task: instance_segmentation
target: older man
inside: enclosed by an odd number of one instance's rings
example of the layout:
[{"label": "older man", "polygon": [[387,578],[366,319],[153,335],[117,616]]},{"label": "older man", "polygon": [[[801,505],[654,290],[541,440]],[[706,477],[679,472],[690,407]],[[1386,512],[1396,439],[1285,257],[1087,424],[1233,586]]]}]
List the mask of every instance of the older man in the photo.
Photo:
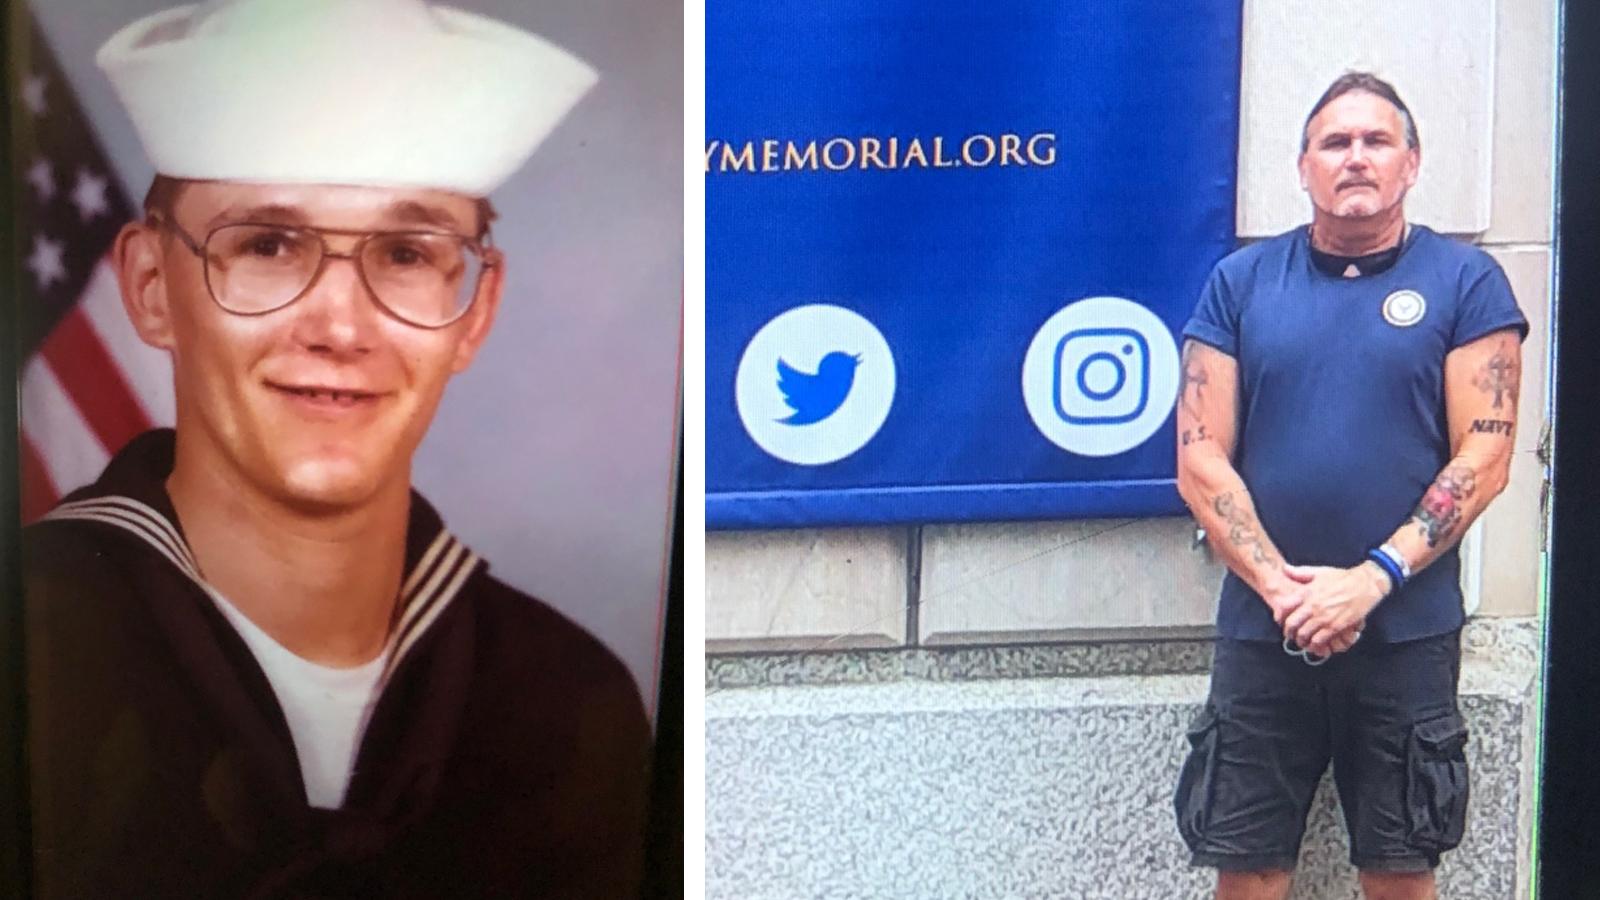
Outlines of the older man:
[{"label": "older man", "polygon": [[1371,74],[1349,73],[1333,82],[1313,107],[1304,127],[1298,173],[1313,206],[1311,224],[1235,252],[1216,266],[1185,333],[1184,384],[1177,414],[1180,491],[1227,567],[1219,605],[1216,655],[1208,701],[1195,725],[1175,801],[1181,830],[1197,865],[1216,867],[1219,898],[1286,897],[1313,791],[1331,759],[1350,837],[1351,857],[1368,898],[1434,897],[1433,869],[1461,837],[1467,806],[1466,728],[1456,703],[1463,609],[1456,542],[1507,482],[1515,424],[1521,341],[1527,328],[1503,272],[1486,253],[1405,220],[1404,199],[1420,173],[1421,152],[1416,123],[1392,86]]},{"label": "older man", "polygon": [[508,261],[491,245],[487,193],[517,168],[595,80],[588,67],[544,40],[497,22],[413,0],[228,0],[175,9],[132,23],[99,54],[159,173],[140,220],[123,229],[112,253],[126,309],[139,336],[172,356],[177,427],[141,436],[26,535],[26,595],[36,891],[42,897],[631,896],[639,879],[649,731],[631,676],[609,651],[549,607],[497,581],[410,486],[411,462],[451,376],[467,367],[493,324]]}]

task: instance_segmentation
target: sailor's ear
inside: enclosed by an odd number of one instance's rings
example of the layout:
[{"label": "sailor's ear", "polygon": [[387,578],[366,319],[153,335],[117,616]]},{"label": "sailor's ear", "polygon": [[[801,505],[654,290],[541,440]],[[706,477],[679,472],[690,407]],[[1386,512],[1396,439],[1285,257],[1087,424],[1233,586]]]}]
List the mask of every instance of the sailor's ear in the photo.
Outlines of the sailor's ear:
[{"label": "sailor's ear", "polygon": [[504,254],[496,248],[486,248],[486,265],[482,272],[472,307],[458,326],[465,329],[461,342],[457,345],[451,369],[455,374],[464,371],[471,363],[493,325],[498,309],[504,284],[506,262]]},{"label": "sailor's ear", "polygon": [[112,247],[112,260],[125,310],[136,332],[143,341],[153,347],[170,350],[173,345],[173,323],[163,243],[164,237],[158,228],[146,222],[136,221],[123,226]]}]

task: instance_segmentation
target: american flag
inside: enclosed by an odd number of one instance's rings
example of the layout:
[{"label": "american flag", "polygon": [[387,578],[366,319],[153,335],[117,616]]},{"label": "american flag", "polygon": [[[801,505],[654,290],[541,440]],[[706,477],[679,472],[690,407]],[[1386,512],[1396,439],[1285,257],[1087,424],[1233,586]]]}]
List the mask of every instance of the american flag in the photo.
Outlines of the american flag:
[{"label": "american flag", "polygon": [[168,356],[142,343],[125,314],[109,254],[118,229],[133,216],[133,207],[36,21],[31,21],[29,53],[18,74],[20,126],[16,168],[23,179],[21,331],[25,362],[21,380],[21,500],[24,523],[44,514],[62,495],[95,479],[108,461],[128,440],[152,426],[172,424],[174,412]]}]

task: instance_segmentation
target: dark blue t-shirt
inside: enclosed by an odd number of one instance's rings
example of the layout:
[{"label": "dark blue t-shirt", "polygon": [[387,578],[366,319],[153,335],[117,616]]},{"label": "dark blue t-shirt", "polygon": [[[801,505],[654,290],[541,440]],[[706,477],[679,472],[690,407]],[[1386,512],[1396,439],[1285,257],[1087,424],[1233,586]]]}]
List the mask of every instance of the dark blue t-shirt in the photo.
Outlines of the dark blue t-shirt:
[{"label": "dark blue t-shirt", "polygon": [[[1413,225],[1395,264],[1384,272],[1351,278],[1329,275],[1313,266],[1306,227],[1240,249],[1215,266],[1184,335],[1235,357],[1239,373],[1238,435],[1235,462],[1268,534],[1290,563],[1347,567],[1355,565],[1406,521],[1451,455],[1443,386],[1445,357],[1451,350],[1498,330],[1514,327],[1526,338],[1527,326],[1500,266],[1483,250]],[[1457,549],[1452,548],[1375,608],[1364,631],[1368,640],[1403,641],[1450,632],[1464,623]],[[1259,596],[1230,571],[1221,586],[1218,633],[1228,638],[1281,640],[1282,634]]]}]

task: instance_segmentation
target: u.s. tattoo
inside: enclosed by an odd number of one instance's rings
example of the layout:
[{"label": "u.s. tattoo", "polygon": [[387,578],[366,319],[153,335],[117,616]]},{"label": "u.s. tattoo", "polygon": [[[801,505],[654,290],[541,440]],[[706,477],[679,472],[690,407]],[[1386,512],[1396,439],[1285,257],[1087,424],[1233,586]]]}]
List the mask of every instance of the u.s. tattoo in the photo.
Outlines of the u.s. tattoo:
[{"label": "u.s. tattoo", "polygon": [[1259,529],[1259,522],[1247,503],[1242,504],[1237,501],[1233,492],[1227,492],[1214,498],[1212,502],[1213,510],[1221,516],[1228,527],[1228,540],[1232,546],[1248,551],[1252,560],[1258,564],[1279,565],[1281,561],[1270,548]]},{"label": "u.s. tattoo", "polygon": [[1188,446],[1191,444],[1211,440],[1212,436],[1207,430],[1203,423],[1194,429],[1185,429],[1181,435],[1181,446]]},{"label": "u.s. tattoo", "polygon": [[1463,516],[1463,505],[1476,490],[1475,475],[1471,468],[1464,466],[1450,466],[1441,473],[1427,491],[1412,515],[1429,547],[1435,547],[1450,537],[1459,525]]},{"label": "u.s. tattoo", "polygon": [[1510,403],[1514,403],[1520,377],[1519,366],[1515,351],[1516,345],[1514,341],[1502,340],[1489,360],[1484,363],[1474,377],[1473,384],[1486,394],[1493,393],[1492,408],[1499,411]]}]

